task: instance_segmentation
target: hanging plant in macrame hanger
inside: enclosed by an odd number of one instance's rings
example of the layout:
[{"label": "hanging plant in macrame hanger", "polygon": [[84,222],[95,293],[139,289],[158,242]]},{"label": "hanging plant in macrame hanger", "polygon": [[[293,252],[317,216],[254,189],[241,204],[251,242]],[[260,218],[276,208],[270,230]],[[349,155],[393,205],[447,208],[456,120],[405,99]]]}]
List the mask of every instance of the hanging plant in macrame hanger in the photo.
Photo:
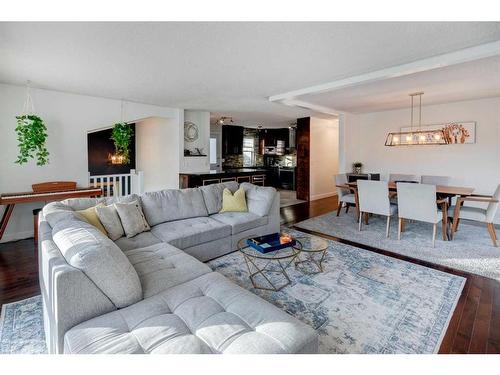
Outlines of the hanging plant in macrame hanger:
[{"label": "hanging plant in macrame hanger", "polygon": [[131,126],[124,121],[124,104],[122,100],[121,105],[121,121],[113,126],[111,139],[113,140],[115,147],[115,156],[120,160],[120,164],[130,164],[130,146],[133,135],[133,130]]},{"label": "hanging plant in macrame hanger", "polygon": [[26,101],[25,101],[22,115],[16,116],[17,124],[16,129],[19,151],[16,163],[21,165],[27,163],[31,159],[36,159],[36,163],[39,167],[49,163],[49,153],[46,147],[46,141],[48,136],[46,127],[42,119],[38,116],[34,114],[35,112],[33,103],[30,92],[30,86],[28,81],[27,88]]}]

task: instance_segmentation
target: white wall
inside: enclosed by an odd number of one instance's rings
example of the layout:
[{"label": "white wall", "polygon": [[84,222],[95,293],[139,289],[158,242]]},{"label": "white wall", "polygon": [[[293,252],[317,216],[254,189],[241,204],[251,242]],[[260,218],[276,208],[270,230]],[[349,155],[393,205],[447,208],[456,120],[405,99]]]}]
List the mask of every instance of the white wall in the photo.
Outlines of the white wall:
[{"label": "white wall", "polygon": [[[48,146],[50,165],[39,167],[32,161],[22,166],[14,163],[18,153],[15,129],[16,124],[15,116],[21,114],[25,97],[25,87],[0,84],[0,192],[31,191],[31,184],[45,181],[68,180],[75,181],[81,186],[87,185],[88,168],[87,153],[87,132],[93,130],[109,126],[120,120],[121,101],[108,99],[36,89],[31,90],[36,112],[45,122],[48,129]],[[1,242],[32,236],[32,209],[41,206],[37,204],[23,204],[16,207],[3,238]],[[153,116],[171,119],[171,121],[179,123],[180,115],[183,111],[178,109],[133,103],[125,103],[125,121],[134,121]],[[0,206],[0,216],[3,212],[4,206]]]},{"label": "white wall", "polygon": [[346,120],[345,128],[352,130],[345,143],[351,145],[345,156],[348,171],[351,168],[349,163],[358,159],[365,164],[364,172],[380,172],[386,178],[389,173],[405,173],[421,175],[443,175],[452,177],[451,184],[476,188],[477,193],[491,194],[500,182],[500,97],[480,100],[468,101],[422,107],[422,122],[427,124],[457,121],[476,121],[476,143],[461,145],[388,147],[384,146],[385,139],[389,131],[398,131],[400,127],[408,125],[410,116],[409,109],[378,112],[358,115]]},{"label": "white wall", "polygon": [[360,137],[360,120],[359,115],[345,113],[340,116],[339,121],[339,172],[342,173],[352,172],[352,164],[360,159],[360,143],[358,138]]},{"label": "white wall", "polygon": [[192,122],[198,126],[199,136],[197,140],[193,142],[188,142],[184,141],[184,128],[181,129],[181,141],[184,145],[184,147],[193,150],[197,148],[203,149],[203,153],[208,156],[202,157],[184,157],[184,149],[181,150],[180,161],[180,168],[181,172],[205,172],[210,170],[209,155],[210,122],[210,112],[202,111],[184,110],[184,121],[188,121]]},{"label": "white wall", "polygon": [[144,191],[154,191],[168,188],[176,190],[179,186],[179,149],[182,148],[179,139],[178,123],[177,119],[168,119],[155,117],[146,119],[142,121],[136,122],[136,169],[144,172]]},{"label": "white wall", "polygon": [[336,194],[336,189],[334,181],[334,175],[338,173],[339,167],[339,119],[323,119],[311,117],[310,122],[310,199],[313,200],[328,197]]}]

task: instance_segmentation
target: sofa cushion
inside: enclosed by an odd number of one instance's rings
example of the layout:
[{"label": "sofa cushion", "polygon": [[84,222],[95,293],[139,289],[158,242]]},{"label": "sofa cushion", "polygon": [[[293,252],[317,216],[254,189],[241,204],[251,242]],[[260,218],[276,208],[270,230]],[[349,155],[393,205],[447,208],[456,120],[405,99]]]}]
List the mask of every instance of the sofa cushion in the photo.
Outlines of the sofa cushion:
[{"label": "sofa cushion", "polygon": [[138,201],[134,201],[130,203],[122,203],[118,202],[114,204],[119,216],[125,233],[128,238],[133,237],[140,233],[145,232],[150,230],[150,227],[143,213],[140,203]]},{"label": "sofa cushion", "polygon": [[217,184],[213,184],[200,187],[199,190],[202,192],[205,204],[209,215],[217,213],[222,210],[222,197],[224,189],[227,188],[233,193],[238,190],[239,184],[235,181],[228,182]]},{"label": "sofa cushion", "polygon": [[77,325],[65,334],[65,352],[70,353],[261,353],[294,353],[317,350],[317,335],[313,329],[255,295],[235,285],[218,273],[211,272],[188,282],[178,285],[129,307],[100,316]]},{"label": "sofa cushion", "polygon": [[164,223],[154,226],[151,230],[154,235],[163,241],[171,244],[181,249],[183,249],[229,236],[231,235],[231,226],[208,217],[193,218],[169,222]]},{"label": "sofa cushion", "polygon": [[150,232],[144,232],[130,238],[126,237],[122,237],[115,241],[115,244],[123,251],[125,251],[138,248],[145,247],[163,242]]},{"label": "sofa cushion", "polygon": [[95,210],[100,221],[104,227],[106,231],[109,238],[114,241],[122,237],[125,233],[118,213],[114,204],[107,206],[103,205],[101,206],[96,206]]},{"label": "sofa cushion", "polygon": [[102,203],[106,205],[110,205],[118,202],[127,203],[134,201],[139,199],[139,196],[135,194],[125,195],[127,196],[113,197],[88,198],[71,198],[61,201],[64,204],[68,206],[74,210],[81,210],[86,209],[90,207],[96,206],[97,204]]},{"label": "sofa cushion", "polygon": [[100,202],[97,206],[87,208],[87,209],[83,210],[75,211],[76,212],[80,215],[90,224],[97,228],[102,233],[107,236],[107,233],[105,229],[101,223],[97,215],[96,208],[98,206],[104,206],[104,204]]},{"label": "sofa cushion", "polygon": [[276,189],[272,187],[266,187],[258,186],[248,183],[242,183],[240,186],[246,191],[246,195],[248,210],[253,213],[259,216],[267,216],[271,207],[276,193]]},{"label": "sofa cushion", "polygon": [[108,298],[119,308],[125,307],[142,299],[142,290],[139,278],[134,268],[122,251],[111,240],[90,224],[82,221],[71,220],[58,222],[52,230],[53,239],[64,257],[69,264],[85,273]]},{"label": "sofa cushion", "polygon": [[222,204],[222,208],[220,213],[229,212],[248,212],[247,204],[246,203],[245,190],[241,188],[239,189],[233,194],[229,189],[225,188],[223,192]]},{"label": "sofa cushion", "polygon": [[58,222],[63,221],[79,220],[83,222],[83,218],[72,209],[72,208],[61,202],[51,202],[43,207],[42,212],[45,219],[51,227],[54,227]]},{"label": "sofa cushion", "polygon": [[266,216],[262,217],[250,212],[227,212],[211,215],[210,218],[212,218],[223,223],[230,225],[232,229],[232,234],[235,234],[251,229],[268,224],[268,217]]},{"label": "sofa cushion", "polygon": [[155,192],[147,192],[141,196],[142,207],[148,223],[152,226],[162,223],[189,218],[209,216],[204,202],[202,192],[198,189],[183,189],[181,190],[163,190]]},{"label": "sofa cushion", "polygon": [[211,271],[210,267],[171,245],[166,243],[162,243],[149,246],[125,251],[125,254],[136,270],[141,281],[144,298],[150,297],[171,287],[175,286],[193,279]]}]

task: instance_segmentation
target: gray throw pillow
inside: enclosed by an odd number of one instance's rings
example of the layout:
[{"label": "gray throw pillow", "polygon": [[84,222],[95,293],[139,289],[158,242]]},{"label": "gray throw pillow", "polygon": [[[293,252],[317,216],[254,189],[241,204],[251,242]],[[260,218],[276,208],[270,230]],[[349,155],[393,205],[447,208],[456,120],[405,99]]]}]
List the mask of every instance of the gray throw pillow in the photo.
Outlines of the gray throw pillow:
[{"label": "gray throw pillow", "polygon": [[124,230],[121,223],[120,218],[114,205],[108,205],[110,206],[96,207],[96,212],[99,219],[106,230],[109,238],[114,241],[124,236]]},{"label": "gray throw pillow", "polygon": [[138,201],[136,201],[129,203],[115,203],[116,212],[117,211],[121,221],[124,230],[127,237],[130,238],[135,236],[140,233],[150,230],[150,227],[146,219],[142,210],[141,206]]}]

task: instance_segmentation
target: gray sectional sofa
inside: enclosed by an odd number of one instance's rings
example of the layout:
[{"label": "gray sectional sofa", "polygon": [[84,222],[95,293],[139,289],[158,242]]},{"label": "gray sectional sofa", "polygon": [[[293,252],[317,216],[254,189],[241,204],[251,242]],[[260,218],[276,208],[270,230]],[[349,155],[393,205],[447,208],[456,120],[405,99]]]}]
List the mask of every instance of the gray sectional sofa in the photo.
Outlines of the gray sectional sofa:
[{"label": "gray sectional sofa", "polygon": [[[72,199],[48,204],[43,208],[39,221],[39,267],[46,339],[49,353],[317,353],[318,338],[314,330],[274,306],[234,284],[203,262],[236,250],[238,241],[243,237],[270,233],[279,231],[279,194],[272,188],[266,188],[244,183],[249,213],[220,213],[222,202],[222,191],[226,187],[234,192],[238,187],[237,183],[232,182],[193,189],[159,191],[117,198],[93,198]],[[140,201],[151,230],[131,238],[123,237],[113,241],[79,216],[75,211],[89,208],[101,202],[110,204],[118,201]]]}]

